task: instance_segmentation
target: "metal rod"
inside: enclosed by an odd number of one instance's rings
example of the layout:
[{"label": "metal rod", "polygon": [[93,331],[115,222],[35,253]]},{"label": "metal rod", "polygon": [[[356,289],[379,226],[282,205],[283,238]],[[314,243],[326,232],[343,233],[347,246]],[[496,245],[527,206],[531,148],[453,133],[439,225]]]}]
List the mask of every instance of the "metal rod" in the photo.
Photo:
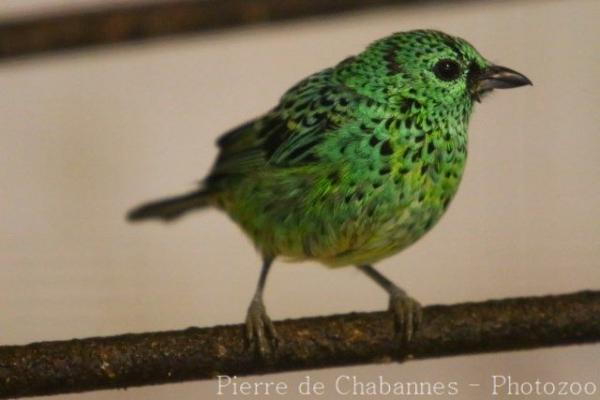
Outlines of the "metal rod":
[{"label": "metal rod", "polygon": [[261,360],[247,350],[243,325],[221,326],[209,328],[191,328],[181,331],[134,334],[100,338],[37,343],[21,346],[0,346],[0,398],[44,395],[214,378],[218,375],[247,375],[348,365],[385,362],[468,354],[596,342],[600,341],[600,290],[554,296],[520,298],[442,306],[424,307],[423,324],[410,345],[398,355],[394,341],[393,317],[387,312],[360,313],[274,322],[282,341],[276,354],[267,360]]},{"label": "metal rod", "polygon": [[[222,29],[269,22],[328,15],[389,5],[424,3],[428,0],[231,0],[179,0],[162,3],[144,4],[126,7],[122,6],[62,15],[49,15],[0,23],[0,61],[39,54],[102,45],[107,45],[189,33],[213,31]],[[437,0],[446,2],[450,0]]]}]

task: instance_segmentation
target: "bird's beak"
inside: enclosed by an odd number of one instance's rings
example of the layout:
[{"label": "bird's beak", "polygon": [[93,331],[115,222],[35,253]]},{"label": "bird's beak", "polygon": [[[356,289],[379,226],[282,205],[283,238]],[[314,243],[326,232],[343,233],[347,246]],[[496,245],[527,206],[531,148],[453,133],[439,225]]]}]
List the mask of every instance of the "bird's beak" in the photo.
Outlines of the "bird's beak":
[{"label": "bird's beak", "polygon": [[493,65],[478,71],[474,74],[471,86],[471,93],[474,99],[480,102],[480,94],[496,89],[502,89],[513,88],[533,84],[525,75],[503,66]]}]

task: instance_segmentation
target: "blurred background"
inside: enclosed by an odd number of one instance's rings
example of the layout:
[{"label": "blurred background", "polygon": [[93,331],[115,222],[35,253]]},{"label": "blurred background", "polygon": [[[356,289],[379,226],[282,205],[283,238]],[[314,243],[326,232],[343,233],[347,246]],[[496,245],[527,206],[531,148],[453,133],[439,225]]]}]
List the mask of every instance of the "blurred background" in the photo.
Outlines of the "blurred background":
[{"label": "blurred background", "polygon": [[[567,292],[600,288],[600,81],[599,2],[595,0],[462,2],[393,7],[132,44],[0,62],[0,335],[0,345],[243,322],[258,276],[261,262],[252,245],[226,216],[215,211],[194,214],[174,224],[127,224],[123,215],[139,202],[188,190],[209,170],[217,151],[213,141],[224,131],[271,108],[286,89],[305,76],[360,51],[372,41],[396,31],[433,27],[465,38],[491,60],[525,73],[536,86],[496,93],[478,105],[470,126],[469,161],[461,188],[445,217],[424,239],[398,255],[378,264],[379,269],[425,305]],[[549,349],[331,369],[246,378],[250,381],[283,380],[294,386],[308,375],[327,384],[327,398],[337,398],[332,384],[339,375],[355,375],[361,380],[459,382],[458,399],[479,399],[490,394],[492,374],[511,375],[514,381],[593,381],[600,387],[600,345]],[[266,287],[266,306],[274,319],[382,309],[388,304],[385,293],[353,268],[329,270],[317,264],[276,262]],[[55,399],[195,399],[216,395],[216,382],[198,382],[60,396]],[[0,21],[45,12],[107,4],[98,0],[4,0],[0,5]]]}]

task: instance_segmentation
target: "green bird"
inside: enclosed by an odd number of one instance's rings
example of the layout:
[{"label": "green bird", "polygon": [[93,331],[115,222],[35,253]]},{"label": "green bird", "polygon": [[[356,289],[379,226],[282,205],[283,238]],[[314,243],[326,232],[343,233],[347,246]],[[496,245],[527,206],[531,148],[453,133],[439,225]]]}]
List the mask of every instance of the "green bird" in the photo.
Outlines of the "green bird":
[{"label": "green bird", "polygon": [[263,258],[262,271],[247,313],[246,332],[250,345],[262,355],[274,349],[279,338],[263,304],[263,290],[272,261],[280,256],[293,261],[316,260],[330,267],[356,266],[389,293],[389,311],[393,313],[398,339],[403,343],[410,341],[421,320],[420,304],[372,267],[373,263],[399,252],[423,236],[442,216],[456,192],[462,176],[467,155],[467,127],[475,102],[495,88],[511,88],[531,84],[529,79],[516,71],[490,63],[465,40],[435,30],[416,30],[392,34],[373,43],[363,52],[306,78],[287,91],[272,110],[226,133],[218,139],[219,154],[211,171],[198,188],[190,193],[149,203],[131,211],[127,218],[133,221],[155,218],[170,221],[190,211],[213,207],[225,211],[253,241]]}]

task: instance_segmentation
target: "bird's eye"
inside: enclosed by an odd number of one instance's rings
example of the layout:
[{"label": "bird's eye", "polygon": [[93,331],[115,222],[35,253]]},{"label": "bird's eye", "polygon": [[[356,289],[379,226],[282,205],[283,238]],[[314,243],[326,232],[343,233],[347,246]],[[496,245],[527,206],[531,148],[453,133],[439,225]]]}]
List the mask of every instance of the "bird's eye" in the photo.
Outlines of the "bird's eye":
[{"label": "bird's eye", "polygon": [[437,78],[444,81],[452,81],[457,79],[461,74],[461,67],[456,61],[448,59],[444,59],[436,63],[433,69],[433,71]]}]

